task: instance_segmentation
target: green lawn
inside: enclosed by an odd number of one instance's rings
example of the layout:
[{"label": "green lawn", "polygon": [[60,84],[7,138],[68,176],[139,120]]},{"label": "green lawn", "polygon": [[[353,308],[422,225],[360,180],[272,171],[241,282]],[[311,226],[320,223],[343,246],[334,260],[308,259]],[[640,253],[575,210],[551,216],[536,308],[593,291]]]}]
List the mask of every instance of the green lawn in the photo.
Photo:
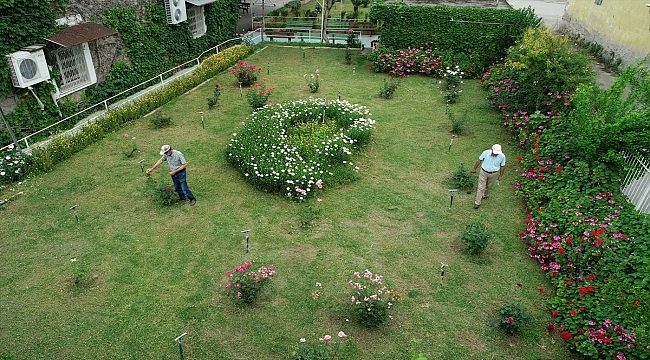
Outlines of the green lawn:
[{"label": "green lawn", "polygon": [[[446,115],[443,97],[433,79],[418,76],[403,79],[394,99],[388,101],[377,96],[385,75],[371,72],[362,56],[355,55],[353,65],[344,64],[344,50],[267,47],[246,60],[263,68],[262,75],[275,90],[274,103],[311,96],[303,77],[319,68],[321,87],[317,97],[340,98],[369,107],[376,122],[372,143],[357,160],[359,181],[324,191],[322,203],[311,202],[323,210],[310,229],[300,228],[300,215],[309,206],[255,190],[224,159],[225,146],[251,112],[232,74],[226,72],[160,109],[174,120],[171,128],[154,130],[146,117],[75,155],[51,172],[13,187],[26,193],[0,209],[0,350],[13,349],[16,359],[178,359],[176,336],[188,332],[183,345],[186,359],[289,359],[290,348],[302,337],[312,339],[344,330],[356,346],[354,359],[407,359],[421,351],[430,359],[565,359],[570,357],[560,341],[545,329],[551,319],[545,307],[546,294],[538,288],[550,286],[518,237],[526,215],[521,202],[513,195],[518,151],[500,125],[499,116],[488,108],[478,81],[466,81],[459,103],[452,105],[457,117],[467,110],[471,133],[457,137],[448,153],[451,125]],[[385,284],[402,294],[389,327],[369,331],[338,315],[334,309],[348,300],[351,273],[367,269],[384,276]],[[145,194],[145,178],[137,161],[143,157],[147,168],[159,158],[160,145],[168,143],[184,153],[188,161],[188,182],[199,202],[192,208],[187,203],[160,209]],[[471,167],[482,150],[497,142],[503,143],[509,164],[503,181],[477,211],[472,208],[473,195],[457,194],[449,210],[449,185],[445,182],[462,162]],[[252,307],[237,307],[224,294],[224,272],[248,259],[255,267],[275,263],[277,275]],[[509,336],[489,324],[503,303],[520,299],[536,319],[517,336]],[[467,222],[481,220],[496,230],[496,237],[481,257],[472,258],[463,252],[459,237]],[[217,82],[223,87],[219,107],[208,111],[206,100]],[[122,157],[134,135],[140,152],[128,160]],[[165,163],[152,176],[169,182]],[[444,287],[440,287],[440,262],[448,263]],[[250,229],[250,253],[245,252],[243,229]],[[322,298],[311,299],[316,282],[322,283]],[[74,285],[75,273],[90,274],[80,285]],[[69,207],[78,205],[79,223]],[[201,126],[200,111],[205,111],[205,130]]]}]

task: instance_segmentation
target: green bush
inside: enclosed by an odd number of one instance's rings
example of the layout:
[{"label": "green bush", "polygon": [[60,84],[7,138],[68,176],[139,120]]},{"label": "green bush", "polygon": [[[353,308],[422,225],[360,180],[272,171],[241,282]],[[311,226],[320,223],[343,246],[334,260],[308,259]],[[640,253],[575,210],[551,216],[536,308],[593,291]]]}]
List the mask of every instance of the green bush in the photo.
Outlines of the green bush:
[{"label": "green bush", "polygon": [[227,271],[225,274],[228,279],[226,286],[227,295],[235,299],[237,303],[244,304],[250,304],[254,302],[263,288],[268,284],[275,273],[273,264],[266,267],[262,267],[255,271],[247,270],[252,266],[252,262],[245,262],[243,265],[234,267],[234,272]]},{"label": "green bush", "polygon": [[461,240],[463,240],[468,252],[473,255],[477,255],[481,253],[488,245],[489,241],[493,238],[495,232],[491,229],[488,229],[487,226],[479,222],[474,222],[467,225],[465,231],[461,236]]},{"label": "green bush", "polygon": [[476,181],[470,172],[465,169],[463,164],[461,163],[455,172],[453,173],[452,178],[453,187],[456,189],[466,191],[472,190],[476,182]]},{"label": "green bush", "polygon": [[513,334],[519,331],[520,327],[530,322],[531,321],[531,317],[528,311],[524,308],[522,304],[518,302],[514,302],[512,303],[508,303],[502,306],[498,313],[497,317],[493,320],[493,324],[495,327],[499,327],[505,330],[509,334]]},{"label": "green bush", "polygon": [[163,181],[154,180],[150,177],[147,177],[147,186],[153,198],[155,203],[160,206],[170,206],[178,202],[179,198],[177,194],[174,190],[174,186],[163,182]]},{"label": "green bush", "polygon": [[150,122],[153,127],[160,129],[171,125],[171,117],[163,116],[159,111],[155,116],[150,118]]},{"label": "green bush", "polygon": [[353,275],[356,279],[348,281],[348,285],[352,288],[352,294],[348,301],[354,319],[362,325],[368,328],[378,328],[384,326],[391,319],[390,312],[393,306],[393,302],[397,300],[392,291],[387,288],[383,283],[382,276],[373,273],[366,269],[363,274],[355,271]]}]

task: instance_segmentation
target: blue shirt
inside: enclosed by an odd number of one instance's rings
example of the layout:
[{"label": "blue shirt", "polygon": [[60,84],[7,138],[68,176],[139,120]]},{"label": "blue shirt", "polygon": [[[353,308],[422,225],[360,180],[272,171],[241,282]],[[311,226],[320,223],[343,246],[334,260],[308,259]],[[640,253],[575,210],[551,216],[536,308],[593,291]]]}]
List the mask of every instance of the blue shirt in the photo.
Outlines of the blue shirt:
[{"label": "blue shirt", "polygon": [[499,171],[501,167],[505,166],[505,161],[506,159],[503,153],[496,156],[491,156],[493,150],[490,149],[483,151],[479,158],[482,162],[481,168],[487,172],[492,172]]},{"label": "blue shirt", "polygon": [[163,154],[160,160],[161,161],[167,161],[169,165],[170,169],[170,171],[174,171],[182,165],[186,163],[186,161],[183,155],[180,151],[174,150],[173,149],[171,155]]}]

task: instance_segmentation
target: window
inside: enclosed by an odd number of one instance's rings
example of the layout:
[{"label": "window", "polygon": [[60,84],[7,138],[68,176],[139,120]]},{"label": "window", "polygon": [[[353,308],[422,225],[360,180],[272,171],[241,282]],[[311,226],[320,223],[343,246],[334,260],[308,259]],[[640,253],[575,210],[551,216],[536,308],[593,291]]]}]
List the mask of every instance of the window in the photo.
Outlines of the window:
[{"label": "window", "polygon": [[194,38],[198,38],[206,33],[206,29],[204,13],[204,6],[192,6],[186,9],[187,13],[188,24],[189,28],[192,33]]},{"label": "window", "polygon": [[66,95],[79,90],[96,83],[96,76],[89,48],[87,43],[82,44],[69,47],[63,47],[55,51],[55,55],[59,70],[61,79],[60,91],[62,96]]},{"label": "window", "polygon": [[597,5],[601,5],[603,0],[595,0],[595,4]]}]

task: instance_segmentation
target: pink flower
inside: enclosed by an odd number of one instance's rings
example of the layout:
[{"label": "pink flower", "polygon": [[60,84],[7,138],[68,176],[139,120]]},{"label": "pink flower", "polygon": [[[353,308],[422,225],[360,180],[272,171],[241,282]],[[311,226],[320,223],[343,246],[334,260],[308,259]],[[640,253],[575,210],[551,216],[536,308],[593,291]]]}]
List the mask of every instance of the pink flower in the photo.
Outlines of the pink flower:
[{"label": "pink flower", "polygon": [[227,284],[226,284],[225,288],[226,286],[226,289],[230,290],[231,288],[231,284],[229,283]]},{"label": "pink flower", "polygon": [[324,335],[323,340],[327,341],[330,340],[331,340],[331,336],[329,335]]},{"label": "pink flower", "polygon": [[508,317],[510,318],[507,318],[506,322],[509,324],[510,324],[514,323],[514,319],[512,317]]}]

